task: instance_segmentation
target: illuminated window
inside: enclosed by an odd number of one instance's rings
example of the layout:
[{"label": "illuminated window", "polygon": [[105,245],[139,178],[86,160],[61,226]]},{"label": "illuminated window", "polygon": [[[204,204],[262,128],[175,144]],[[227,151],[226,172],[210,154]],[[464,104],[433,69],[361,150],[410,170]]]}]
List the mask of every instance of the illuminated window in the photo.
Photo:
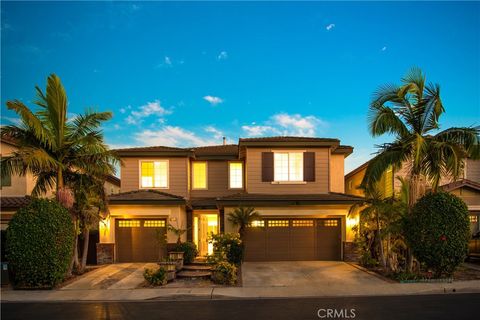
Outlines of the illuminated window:
[{"label": "illuminated window", "polygon": [[192,187],[194,189],[207,189],[207,163],[205,162],[193,162],[192,169],[192,180],[193,178]]},{"label": "illuminated window", "polygon": [[252,227],[263,227],[265,226],[265,222],[262,220],[257,220],[255,221],[251,221],[253,222],[249,225]]},{"label": "illuminated window", "polygon": [[118,226],[123,228],[124,227],[140,227],[140,221],[138,220],[121,220],[118,222]]},{"label": "illuminated window", "polygon": [[477,223],[478,221],[478,216],[476,215],[470,215],[469,218],[470,218],[470,222],[473,223]]},{"label": "illuminated window", "polygon": [[338,226],[338,220],[323,220],[323,225],[326,227],[334,227]]},{"label": "illuminated window", "polygon": [[163,220],[145,220],[144,223],[144,227],[165,227],[165,221]]},{"label": "illuminated window", "polygon": [[292,226],[295,227],[313,227],[313,220],[293,220],[292,222]]},{"label": "illuminated window", "polygon": [[288,227],[289,225],[289,221],[287,220],[269,220],[268,222],[268,226],[271,227]]},{"label": "illuminated window", "polygon": [[234,188],[243,188],[243,163],[239,162],[233,162],[229,163],[229,187],[233,189]]},{"label": "illuminated window", "polygon": [[274,152],[274,181],[303,181],[303,152]]},{"label": "illuminated window", "polygon": [[162,161],[141,161],[141,188],[168,188],[168,163],[167,159]]}]

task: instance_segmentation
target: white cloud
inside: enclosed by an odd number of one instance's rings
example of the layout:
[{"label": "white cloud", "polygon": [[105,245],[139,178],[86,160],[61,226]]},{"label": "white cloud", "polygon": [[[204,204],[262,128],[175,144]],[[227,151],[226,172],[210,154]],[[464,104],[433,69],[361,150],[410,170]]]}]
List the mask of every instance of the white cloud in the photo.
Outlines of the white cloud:
[{"label": "white cloud", "polygon": [[326,27],[327,32],[328,31],[332,30],[335,26],[335,24],[331,23],[332,24],[328,24]]},{"label": "white cloud", "polygon": [[382,47],[381,51],[386,51],[387,49],[387,47],[385,46],[383,47]]},{"label": "white cloud", "polygon": [[307,116],[303,116],[299,114],[294,114],[280,113],[272,116],[261,125],[257,125],[254,123],[242,126],[242,129],[246,135],[251,136],[277,135],[290,136],[314,136],[323,132],[328,127],[328,123],[312,115]]},{"label": "white cloud", "polygon": [[213,134],[213,136],[214,138],[219,140],[223,138],[224,136],[223,132],[212,126],[207,126],[205,129],[206,132]]},{"label": "white cloud", "polygon": [[225,51],[221,51],[217,57],[218,60],[226,60],[228,57],[228,53]]},{"label": "white cloud", "polygon": [[207,101],[212,105],[214,105],[214,106],[218,104],[223,103],[223,99],[219,97],[208,95],[206,96],[204,96],[203,99]]},{"label": "white cloud", "polygon": [[253,125],[246,125],[242,126],[242,130],[244,131],[246,135],[250,137],[253,136],[263,136],[269,134],[275,134],[277,135],[281,133],[278,130],[273,127],[269,126],[257,125],[251,124]]},{"label": "white cloud", "polygon": [[[160,100],[156,100],[141,106],[135,110],[131,111],[129,115],[124,120],[129,124],[140,124],[143,118],[153,116],[162,117],[172,113],[172,111],[165,108],[161,106]],[[125,113],[127,109],[131,109],[131,107],[129,106],[126,108],[119,109],[121,113]]]},{"label": "white cloud", "polygon": [[165,56],[164,60],[164,64],[167,65],[172,65],[172,62],[170,58],[171,57]]},{"label": "white cloud", "polygon": [[135,134],[135,140],[144,145],[161,145],[165,146],[188,147],[211,145],[219,144],[218,140],[207,138],[201,137],[192,132],[176,126],[166,126],[159,130],[145,130],[141,132]]}]

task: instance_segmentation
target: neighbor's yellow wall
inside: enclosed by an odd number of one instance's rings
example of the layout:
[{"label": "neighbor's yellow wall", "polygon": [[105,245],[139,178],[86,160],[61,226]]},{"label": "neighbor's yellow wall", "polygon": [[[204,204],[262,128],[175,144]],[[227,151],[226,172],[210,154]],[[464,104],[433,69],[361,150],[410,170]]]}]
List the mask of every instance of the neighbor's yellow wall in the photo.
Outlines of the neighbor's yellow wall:
[{"label": "neighbor's yellow wall", "polygon": [[[100,240],[101,243],[115,243],[115,218],[124,218],[128,219],[135,218],[164,218],[167,220],[167,224],[171,224],[175,227],[186,228],[187,225],[185,208],[181,206],[166,206],[144,205],[109,205],[110,217],[99,222]],[[167,232],[167,241],[174,244],[177,240],[176,236],[171,232]],[[182,237],[182,241],[186,241],[186,233]]]},{"label": "neighbor's yellow wall", "polygon": [[362,181],[364,176],[365,176],[366,168],[364,168],[345,180],[345,193],[347,194],[359,196],[364,196],[364,194],[363,190],[357,188],[360,186],[360,185]]},{"label": "neighbor's yellow wall", "polygon": [[332,192],[345,193],[344,177],[345,173],[344,172],[344,164],[345,158],[343,154],[330,154],[330,191]]}]

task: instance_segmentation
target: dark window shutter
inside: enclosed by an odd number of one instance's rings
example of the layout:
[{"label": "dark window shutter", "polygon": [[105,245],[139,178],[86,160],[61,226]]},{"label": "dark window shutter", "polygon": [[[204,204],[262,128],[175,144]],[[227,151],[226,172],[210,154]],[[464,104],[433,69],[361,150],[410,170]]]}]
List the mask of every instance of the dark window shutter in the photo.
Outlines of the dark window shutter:
[{"label": "dark window shutter", "polygon": [[273,152],[262,152],[262,182],[272,182],[274,179],[274,157]]},{"label": "dark window shutter", "polygon": [[315,180],[315,153],[313,152],[305,152],[304,155],[304,181],[309,182],[314,182]]}]

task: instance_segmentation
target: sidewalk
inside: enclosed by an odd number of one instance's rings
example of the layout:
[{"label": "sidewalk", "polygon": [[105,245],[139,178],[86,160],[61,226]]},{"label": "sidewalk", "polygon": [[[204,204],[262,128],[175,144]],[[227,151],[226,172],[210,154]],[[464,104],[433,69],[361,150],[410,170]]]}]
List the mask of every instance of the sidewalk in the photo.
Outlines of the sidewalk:
[{"label": "sidewalk", "polygon": [[381,286],[358,286],[347,288],[343,286],[303,287],[227,287],[205,288],[156,288],[134,289],[112,289],[74,290],[28,291],[1,289],[1,302],[21,302],[82,301],[121,301],[152,300],[156,299],[169,300],[181,299],[204,300],[212,299],[275,298],[300,297],[334,297],[367,296],[407,295],[428,294],[461,293],[480,293],[480,280],[473,281],[463,281],[451,283],[413,283],[409,284],[391,283],[386,283]]}]

